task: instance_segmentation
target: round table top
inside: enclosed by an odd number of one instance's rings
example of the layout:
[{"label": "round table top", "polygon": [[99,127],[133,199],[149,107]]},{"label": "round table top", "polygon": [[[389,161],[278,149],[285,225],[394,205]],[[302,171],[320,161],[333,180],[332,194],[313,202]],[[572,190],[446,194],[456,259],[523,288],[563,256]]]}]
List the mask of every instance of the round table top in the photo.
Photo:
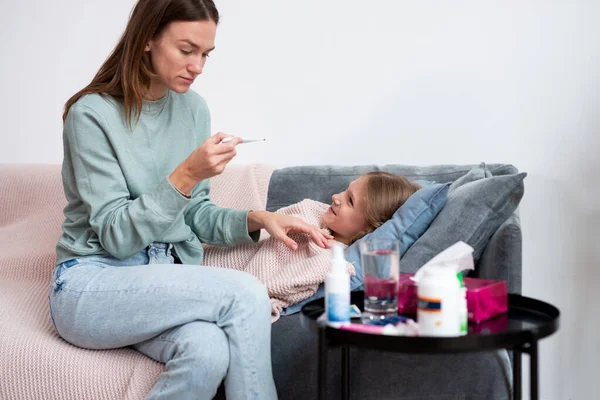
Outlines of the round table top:
[{"label": "round table top", "polygon": [[[515,294],[508,294],[508,309],[507,313],[479,323],[469,323],[468,334],[463,336],[452,337],[394,336],[350,331],[317,324],[317,320],[324,312],[324,298],[311,301],[303,306],[301,312],[302,325],[312,330],[324,329],[328,342],[332,345],[349,345],[355,347],[375,349],[407,353],[438,353],[461,352],[501,349],[519,349],[530,343],[551,335],[558,330],[560,313],[558,309],[549,303]],[[363,310],[364,291],[356,291],[351,293],[351,303]],[[416,316],[409,316],[416,320]]]}]

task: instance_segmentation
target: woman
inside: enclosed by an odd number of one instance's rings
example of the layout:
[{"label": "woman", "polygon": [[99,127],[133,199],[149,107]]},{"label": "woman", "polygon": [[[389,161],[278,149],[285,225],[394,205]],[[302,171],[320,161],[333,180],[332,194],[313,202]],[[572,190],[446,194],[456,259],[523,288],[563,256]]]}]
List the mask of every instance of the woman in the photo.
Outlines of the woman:
[{"label": "woman", "polygon": [[291,248],[297,245],[286,233],[301,232],[310,235],[317,245],[327,248],[330,236],[296,218],[265,212],[251,212],[219,208],[209,201],[208,178],[219,174],[236,154],[235,147],[242,139],[219,143],[228,136],[222,133],[210,137],[210,116],[204,99],[188,89],[202,69],[214,43],[219,15],[212,0],[138,0],[122,38],[90,84],[71,98],[65,106],[63,180],[67,203],[62,235],[57,244],[57,266],[54,271],[49,301],[55,328],[64,339],[77,346],[96,350],[130,346],[167,366],[148,395],[148,399],[211,399],[224,378],[227,399],[273,399],[277,398],[271,370],[270,347],[270,303],[264,286],[249,274],[233,270],[199,266],[203,257],[202,243],[232,246],[256,241],[262,228]]},{"label": "woman", "polygon": [[[297,251],[292,251],[274,238],[266,238],[260,242],[229,248],[217,246],[206,246],[203,264],[226,268],[233,268],[251,273],[266,285],[271,302],[272,321],[277,320],[283,309],[300,302],[313,295],[324,280],[331,263],[331,251],[317,246],[298,234],[294,239],[299,246]],[[364,174],[350,183],[345,191],[333,195],[331,205],[308,199],[278,210],[279,214],[297,217],[333,235],[333,240],[347,246],[374,230],[391,218],[410,196],[420,189],[419,185],[409,182],[405,177],[379,171]],[[349,263],[348,269],[354,276],[354,267]]]}]

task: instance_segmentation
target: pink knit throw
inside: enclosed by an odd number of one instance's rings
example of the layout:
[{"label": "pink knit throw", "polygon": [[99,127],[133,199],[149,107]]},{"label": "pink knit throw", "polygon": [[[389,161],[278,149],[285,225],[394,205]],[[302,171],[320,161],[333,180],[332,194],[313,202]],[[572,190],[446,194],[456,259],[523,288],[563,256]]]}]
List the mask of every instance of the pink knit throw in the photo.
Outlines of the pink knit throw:
[{"label": "pink knit throw", "polygon": [[[60,165],[0,165],[0,399],[42,399],[73,400],[142,399],[148,392],[165,366],[132,349],[99,350],[86,350],[71,345],[60,338],[52,326],[47,299],[51,275],[55,262],[55,246],[60,235],[63,219],[62,210],[66,203],[62,187]],[[272,168],[259,165],[244,166],[233,165],[227,167],[224,173],[212,180],[212,199],[221,206],[245,209],[265,209],[267,190]]]},{"label": "pink knit throw", "polygon": [[[206,246],[203,265],[236,269],[245,271],[255,276],[266,285],[272,305],[272,322],[276,321],[279,317],[282,309],[309,297],[317,291],[319,284],[323,282],[331,264],[332,250],[318,247],[307,234],[294,234],[290,236],[298,243],[298,248],[295,252],[287,248],[283,243],[267,234],[259,243],[230,247]],[[329,205],[312,200],[306,199],[300,202],[278,210],[277,213],[297,217],[330,233],[322,224],[321,219]],[[354,276],[355,270],[351,263],[347,263],[348,272]]]}]

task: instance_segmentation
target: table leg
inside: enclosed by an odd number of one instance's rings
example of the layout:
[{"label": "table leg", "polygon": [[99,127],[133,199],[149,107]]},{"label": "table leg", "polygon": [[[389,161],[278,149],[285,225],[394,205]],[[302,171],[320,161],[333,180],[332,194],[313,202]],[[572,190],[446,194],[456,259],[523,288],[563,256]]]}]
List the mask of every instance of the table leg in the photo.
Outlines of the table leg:
[{"label": "table leg", "polygon": [[318,400],[326,400],[327,396],[327,374],[326,376],[327,368],[327,343],[326,338],[325,329],[319,329],[318,340],[318,395]]},{"label": "table leg", "polygon": [[533,340],[531,343],[530,352],[529,351],[530,357],[530,400],[538,400],[539,396],[538,389],[538,381],[539,377],[538,364],[538,347],[537,340]]},{"label": "table leg", "polygon": [[521,400],[522,396],[522,365],[521,363],[522,359],[522,355],[520,351],[514,349],[513,354],[513,400]]},{"label": "table leg", "polygon": [[349,346],[342,346],[342,399],[349,400]]}]

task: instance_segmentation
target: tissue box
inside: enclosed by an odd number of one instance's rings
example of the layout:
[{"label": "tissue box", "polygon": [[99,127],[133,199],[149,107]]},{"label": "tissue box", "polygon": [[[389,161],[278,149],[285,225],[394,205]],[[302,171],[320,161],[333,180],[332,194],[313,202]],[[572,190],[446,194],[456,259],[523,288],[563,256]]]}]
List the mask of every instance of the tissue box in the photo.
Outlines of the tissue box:
[{"label": "tissue box", "polygon": [[[472,322],[479,322],[484,321],[493,317],[507,312],[508,306],[507,286],[506,281],[499,281],[484,279],[464,277],[464,282],[467,289],[466,298],[467,298],[468,320]],[[398,305],[398,312],[402,314],[416,314],[417,310],[417,290],[416,283],[410,279],[415,274],[404,273],[400,274]]]},{"label": "tissue box", "polygon": [[508,313],[503,314],[487,320],[476,323],[469,324],[468,329],[468,334],[489,334],[506,332],[508,328]]}]

